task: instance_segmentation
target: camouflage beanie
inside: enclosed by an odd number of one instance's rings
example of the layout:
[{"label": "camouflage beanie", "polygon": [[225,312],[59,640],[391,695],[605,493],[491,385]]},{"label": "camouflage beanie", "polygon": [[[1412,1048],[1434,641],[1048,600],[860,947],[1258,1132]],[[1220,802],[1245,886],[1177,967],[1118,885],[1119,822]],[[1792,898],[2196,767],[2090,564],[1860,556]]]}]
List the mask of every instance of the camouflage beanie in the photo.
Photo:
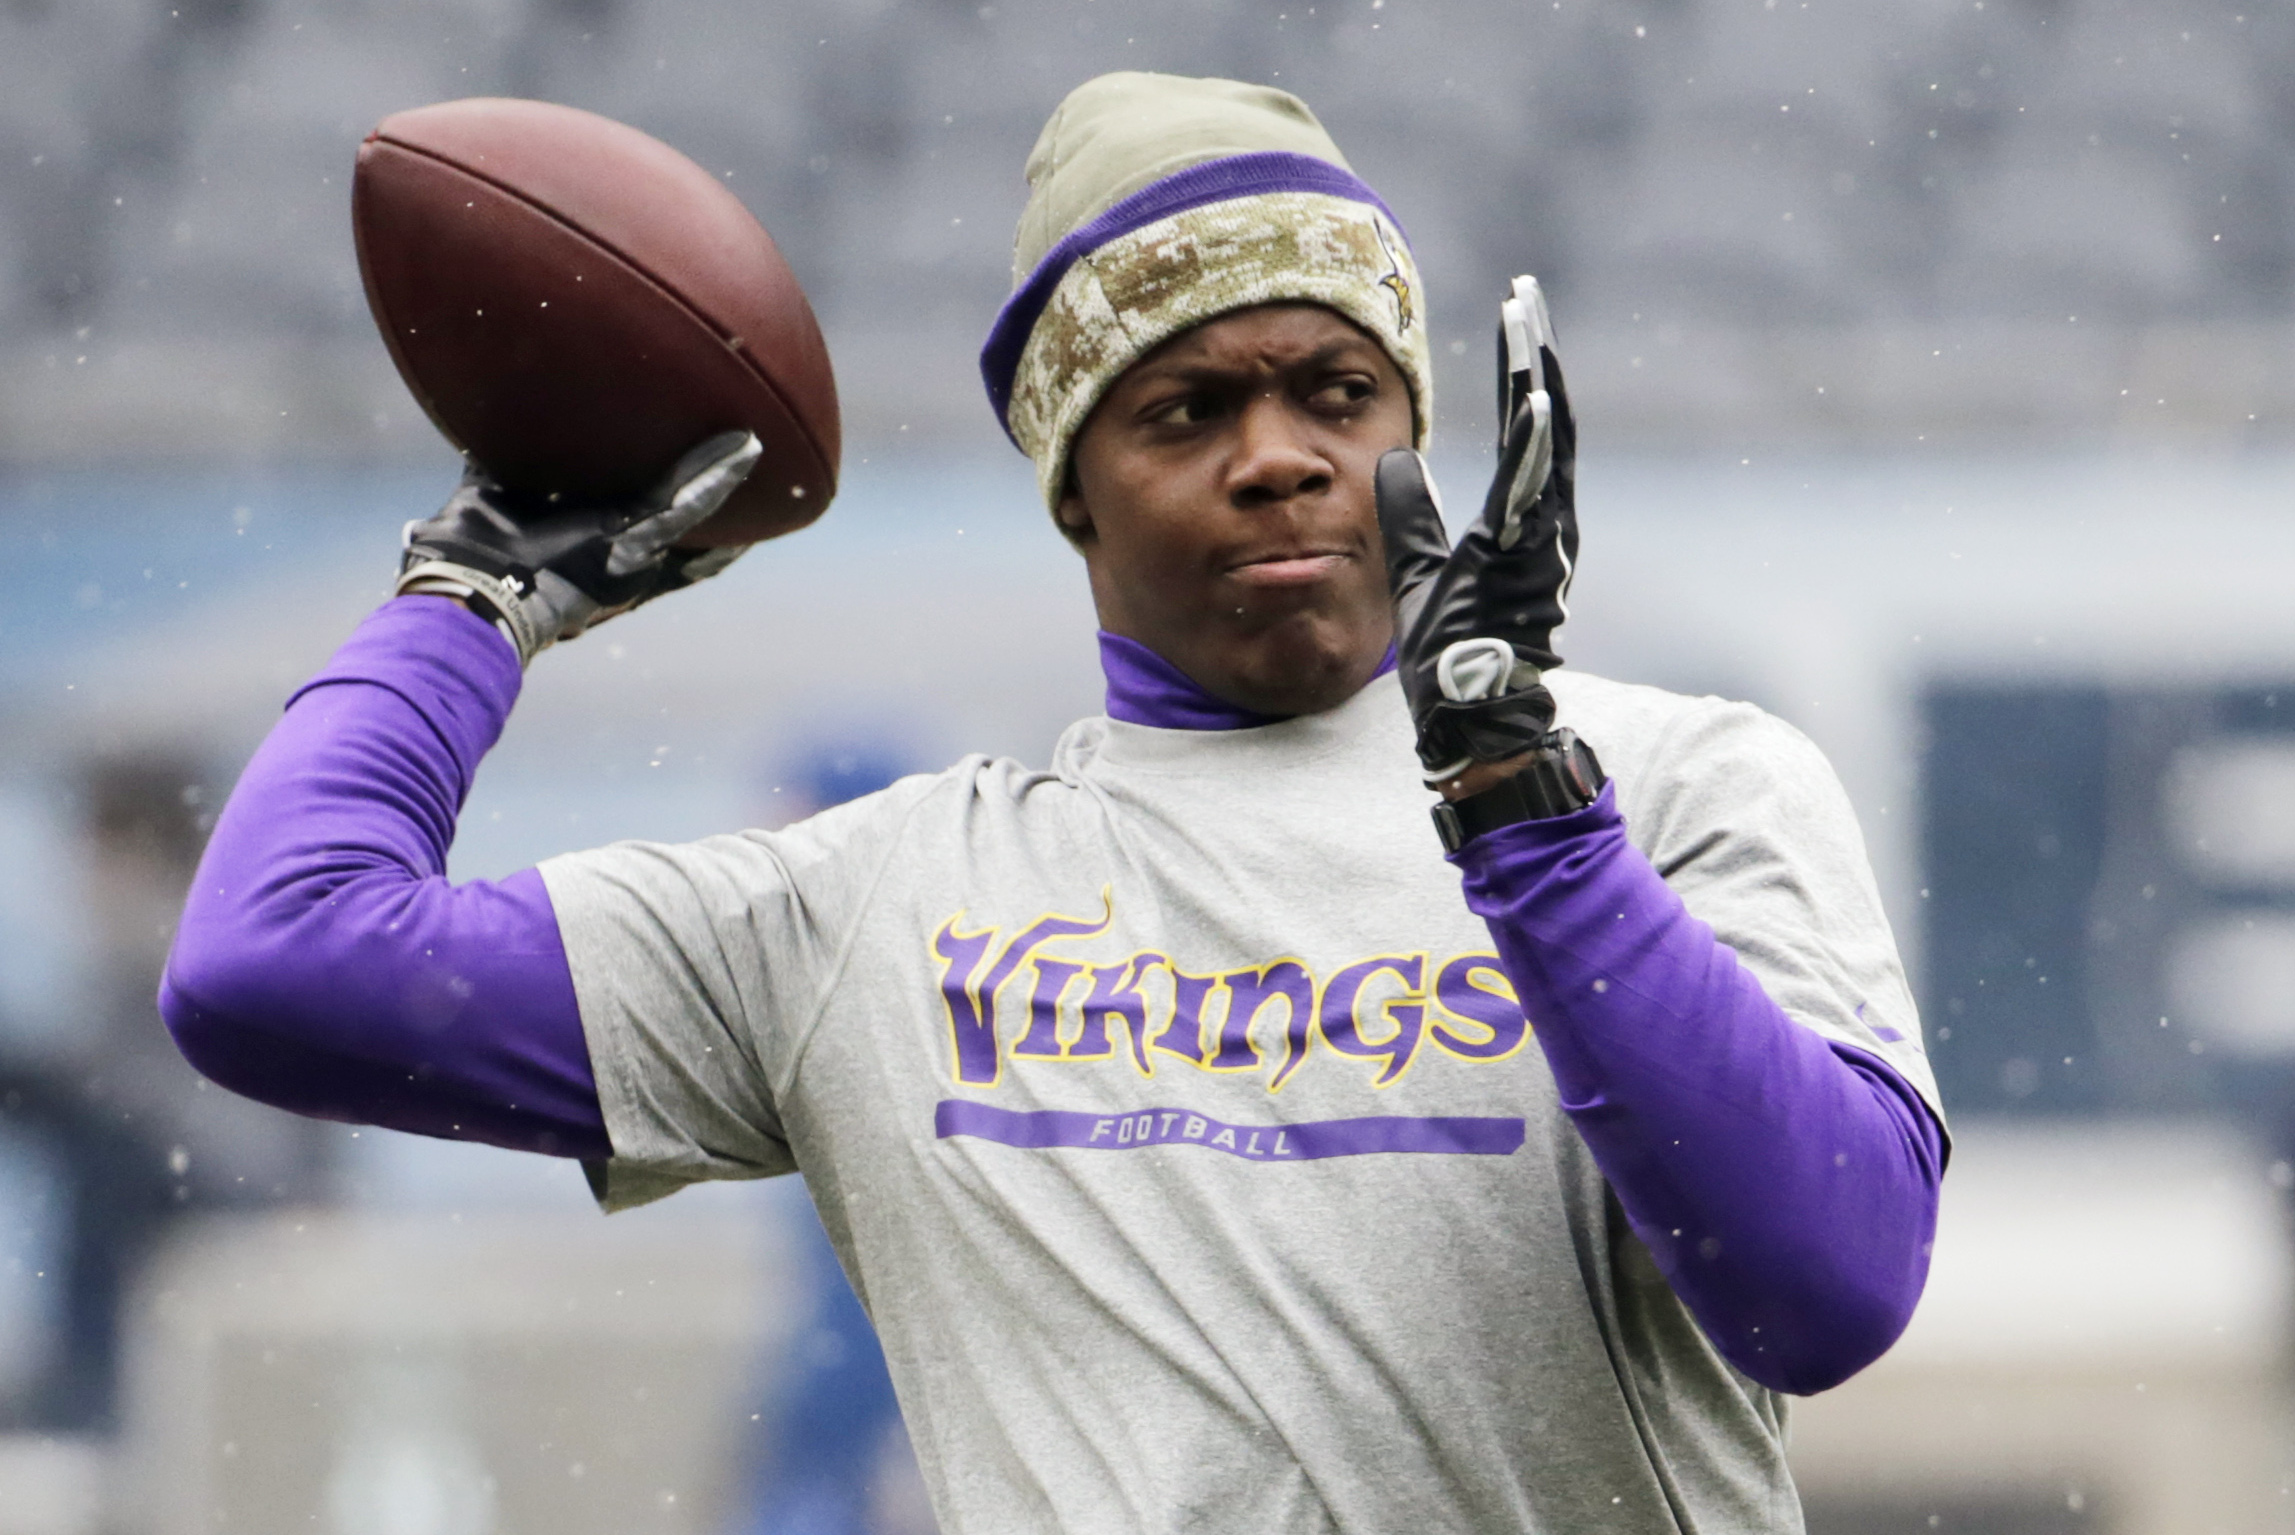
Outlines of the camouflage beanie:
[{"label": "camouflage beanie", "polygon": [[1134,363],[1171,337],[1228,312],[1275,301],[1322,303],[1380,341],[1412,390],[1417,444],[1424,448],[1431,419],[1431,365],[1419,278],[1399,223],[1371,189],[1357,179],[1306,104],[1283,91],[1236,82],[1127,72],[1101,76],[1072,91],[1047,123],[1026,164],[1031,195],[1015,236],[1014,292],[991,329],[980,360],[990,399],[1013,442],[1034,459],[1046,504],[1058,509],[1072,441],[1109,387]]}]

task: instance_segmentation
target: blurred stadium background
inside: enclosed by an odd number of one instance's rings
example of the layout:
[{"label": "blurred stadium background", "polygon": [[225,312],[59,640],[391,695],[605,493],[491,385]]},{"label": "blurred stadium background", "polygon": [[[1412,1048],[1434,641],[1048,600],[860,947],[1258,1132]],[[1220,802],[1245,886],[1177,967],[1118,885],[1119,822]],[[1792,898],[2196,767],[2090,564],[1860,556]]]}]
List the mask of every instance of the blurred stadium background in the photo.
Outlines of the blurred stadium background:
[{"label": "blurred stadium background", "polygon": [[1410,226],[1428,274],[1441,364],[1440,463],[1473,484],[1488,429],[1486,304],[1518,269],[1547,280],[1582,423],[1585,566],[1567,649],[1584,668],[1763,703],[1823,744],[1855,796],[1918,988],[1959,1139],[1930,1299],[1895,1355],[1798,1415],[1795,1453],[1817,1535],[2247,1532],[2295,1528],[2287,1206],[2295,1155],[2295,9],[2287,0],[1314,0],[400,0],[0,0],[0,1535],[320,1530],[346,1535],[929,1530],[866,1332],[794,1185],[708,1191],[601,1223],[571,1169],[503,1154],[298,1124],[205,1091],[167,1050],[148,997],[206,820],[282,699],[383,592],[400,522],[437,504],[454,466],[399,386],[365,316],[346,227],[354,145],[388,111],[463,94],[540,95],[625,118],[717,169],[777,235],[823,315],[848,411],[845,491],[822,525],[543,663],[466,816],[457,872],[499,874],[574,844],[776,822],[969,749],[1042,757],[1062,723],[1098,707],[1084,586],[982,403],[971,358],[1005,286],[1026,148],[1064,90],[1109,67],[1231,74],[1297,89]]}]

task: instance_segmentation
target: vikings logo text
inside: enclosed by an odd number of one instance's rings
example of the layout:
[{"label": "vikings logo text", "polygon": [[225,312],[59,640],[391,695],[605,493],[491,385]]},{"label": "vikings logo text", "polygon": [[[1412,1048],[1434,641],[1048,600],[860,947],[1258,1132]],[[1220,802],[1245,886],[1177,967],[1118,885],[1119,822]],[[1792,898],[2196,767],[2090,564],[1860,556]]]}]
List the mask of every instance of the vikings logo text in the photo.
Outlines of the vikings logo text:
[{"label": "vikings logo text", "polygon": [[1000,1082],[1006,1060],[1073,1063],[1125,1060],[1142,1078],[1179,1063],[1206,1072],[1262,1074],[1269,1092],[1279,1092],[1307,1063],[1316,1045],[1369,1071],[1371,1086],[1384,1088],[1401,1079],[1427,1047],[1469,1063],[1505,1059],[1520,1049],[1530,1029],[1495,953],[1385,952],[1359,958],[1320,976],[1303,960],[1285,955],[1242,967],[1190,971],[1180,957],[1145,951],[1096,962],[1072,949],[1108,931],[1113,921],[1112,900],[1097,920],[1049,913],[1008,936],[999,928],[965,929],[963,912],[949,918],[930,939],[940,961],[955,1082],[984,1087]]}]

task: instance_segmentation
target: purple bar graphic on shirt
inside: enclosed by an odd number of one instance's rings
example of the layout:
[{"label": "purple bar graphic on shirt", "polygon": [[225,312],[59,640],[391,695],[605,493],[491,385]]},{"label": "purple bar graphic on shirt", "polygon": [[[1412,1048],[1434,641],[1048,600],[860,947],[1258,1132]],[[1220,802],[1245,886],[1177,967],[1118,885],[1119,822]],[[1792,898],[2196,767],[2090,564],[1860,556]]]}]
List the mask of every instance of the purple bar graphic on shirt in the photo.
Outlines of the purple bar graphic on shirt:
[{"label": "purple bar graphic on shirt", "polygon": [[1233,1124],[1174,1107],[1141,1109],[1114,1116],[1053,1110],[1015,1111],[964,1100],[943,1100],[936,1106],[935,1127],[938,1138],[969,1136],[1016,1147],[1127,1150],[1170,1144],[1202,1146],[1254,1161],[1299,1161],[1379,1153],[1435,1153],[1505,1156],[1521,1148],[1526,1135],[1521,1118],[1380,1116],[1274,1125]]}]

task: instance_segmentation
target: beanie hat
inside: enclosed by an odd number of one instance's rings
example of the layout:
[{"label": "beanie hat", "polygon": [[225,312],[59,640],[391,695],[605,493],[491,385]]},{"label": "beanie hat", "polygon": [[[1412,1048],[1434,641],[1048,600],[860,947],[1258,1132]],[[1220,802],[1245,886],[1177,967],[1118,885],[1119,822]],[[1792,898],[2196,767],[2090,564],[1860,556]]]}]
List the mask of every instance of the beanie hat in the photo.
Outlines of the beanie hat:
[{"label": "beanie hat", "polygon": [[1047,123],[1026,164],[1031,195],[1015,235],[1014,292],[995,321],[980,360],[990,399],[1011,439],[1035,460],[1042,495],[1055,512],[1063,493],[1072,441],[1110,386],[1134,363],[1173,336],[1234,310],[1287,300],[1321,304],[1353,321],[1382,345],[1412,390],[1415,443],[1424,448],[1431,420],[1431,363],[1418,273],[1399,223],[1372,190],[1355,176],[1307,105],[1285,91],[1232,81],[1127,72],[1100,76],[1071,92]]}]

